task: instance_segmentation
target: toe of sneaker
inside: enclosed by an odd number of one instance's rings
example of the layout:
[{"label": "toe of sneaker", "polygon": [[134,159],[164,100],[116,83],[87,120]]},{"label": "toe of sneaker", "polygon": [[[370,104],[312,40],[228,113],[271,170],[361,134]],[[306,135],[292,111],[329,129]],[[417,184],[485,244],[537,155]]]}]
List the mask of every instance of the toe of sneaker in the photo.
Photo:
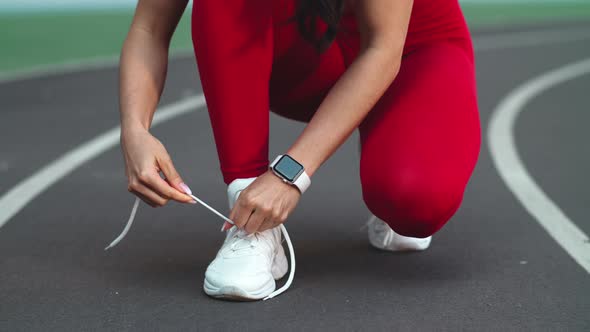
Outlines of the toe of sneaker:
[{"label": "toe of sneaker", "polygon": [[274,290],[276,286],[275,281],[270,273],[258,273],[254,274],[242,273],[226,273],[212,269],[207,269],[205,276],[205,291],[219,295],[231,295],[233,294],[240,297],[253,298],[264,297]]}]

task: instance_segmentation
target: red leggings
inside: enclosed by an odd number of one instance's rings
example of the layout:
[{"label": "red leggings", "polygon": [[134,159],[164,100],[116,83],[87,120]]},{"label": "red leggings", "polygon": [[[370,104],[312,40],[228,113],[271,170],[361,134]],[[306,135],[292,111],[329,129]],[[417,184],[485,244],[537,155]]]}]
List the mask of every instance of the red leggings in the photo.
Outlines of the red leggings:
[{"label": "red leggings", "polygon": [[[480,127],[477,103],[473,53],[469,35],[456,0],[415,0],[400,72],[395,80],[358,128],[361,140],[360,174],[363,200],[371,212],[386,222],[399,234],[415,237],[426,237],[436,232],[447,222],[460,206],[465,188],[476,164],[480,147]],[[267,171],[269,163],[269,110],[289,119],[306,122],[310,120],[323,98],[359,52],[359,37],[352,14],[343,19],[343,30],[329,49],[320,55],[297,34],[296,25],[283,23],[293,14],[294,0],[279,1],[275,0],[195,0],[193,6],[192,33],[198,67],[219,157],[221,171],[226,185],[236,178],[255,177]],[[428,14],[442,12],[434,3],[453,13],[444,16],[447,21],[436,25]]]}]

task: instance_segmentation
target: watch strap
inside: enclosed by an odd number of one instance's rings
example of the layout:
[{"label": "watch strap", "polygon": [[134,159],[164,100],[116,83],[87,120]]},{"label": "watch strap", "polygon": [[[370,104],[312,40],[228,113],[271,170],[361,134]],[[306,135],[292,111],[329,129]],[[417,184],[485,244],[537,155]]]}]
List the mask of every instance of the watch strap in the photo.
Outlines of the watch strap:
[{"label": "watch strap", "polygon": [[307,189],[311,183],[310,177],[308,175],[304,170],[299,176],[293,183],[294,185],[298,187],[302,195]]}]

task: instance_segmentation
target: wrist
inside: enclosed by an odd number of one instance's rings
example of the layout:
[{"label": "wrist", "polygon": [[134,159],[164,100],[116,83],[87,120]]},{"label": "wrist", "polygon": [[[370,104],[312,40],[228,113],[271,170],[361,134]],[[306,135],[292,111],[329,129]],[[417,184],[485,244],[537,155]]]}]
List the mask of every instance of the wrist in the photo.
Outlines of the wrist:
[{"label": "wrist", "polygon": [[141,129],[145,130],[149,130],[151,123],[151,119],[155,111],[146,111],[146,107],[141,105],[132,106],[130,105],[127,106],[123,105],[120,108],[120,116],[121,128],[127,130],[137,130]]},{"label": "wrist", "polygon": [[307,175],[311,178],[313,174],[314,174],[318,167],[315,165],[317,165],[314,159],[309,155],[304,152],[306,151],[302,151],[295,149],[290,149],[285,153],[290,156],[299,162],[304,168]]},{"label": "wrist", "polygon": [[121,123],[121,132],[124,133],[132,133],[149,131],[149,125],[147,125],[138,120],[132,120],[128,119],[130,120],[122,120]]},{"label": "wrist", "polygon": [[146,129],[141,125],[133,125],[130,124],[126,125],[122,125],[121,128],[119,140],[121,145],[125,145],[126,142],[134,139],[134,137],[140,137],[141,135],[145,135],[147,132],[149,135],[149,131]]}]

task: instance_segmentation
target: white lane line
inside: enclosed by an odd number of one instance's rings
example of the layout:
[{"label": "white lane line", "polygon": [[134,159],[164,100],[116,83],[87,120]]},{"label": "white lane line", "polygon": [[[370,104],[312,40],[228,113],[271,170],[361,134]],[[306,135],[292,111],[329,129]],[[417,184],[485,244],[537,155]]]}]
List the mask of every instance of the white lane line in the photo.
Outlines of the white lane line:
[{"label": "white lane line", "polygon": [[[557,30],[550,30],[546,29],[487,35],[474,36],[474,46],[479,51],[485,51],[501,49],[509,49],[543,45],[548,44],[564,43],[590,39],[590,28],[564,28]],[[117,67],[119,58],[116,54],[111,56],[98,57],[87,59],[71,60],[56,64],[50,65],[42,65],[27,69],[12,72],[0,73],[0,84],[8,83],[52,75],[74,73],[87,70],[92,70]],[[170,60],[177,60],[193,56],[193,49],[182,50],[174,51],[170,56]]]},{"label": "white lane line", "polygon": [[[85,162],[95,157],[99,154],[118,144],[119,127],[116,127],[69,152],[57,160],[49,164],[18,184],[8,192],[0,197],[0,228],[4,225],[7,221],[47,188],[61,179]],[[205,105],[204,97],[200,95],[189,100],[174,104],[160,110],[154,118],[154,125],[166,121],[183,114],[194,108]],[[500,48],[519,47],[518,43],[507,42],[506,35],[498,35],[499,42],[487,36],[484,42],[478,42],[479,48],[488,51]],[[554,39],[550,39],[546,43],[558,42]]]},{"label": "white lane line", "polygon": [[492,114],[491,120],[488,131],[488,143],[494,163],[506,185],[532,216],[569,255],[590,274],[590,243],[587,235],[572,222],[556,204],[549,198],[528,173],[517,151],[513,134],[516,119],[528,102],[548,90],[558,85],[586,74],[590,74],[590,58],[582,61],[570,64],[544,74],[528,81],[517,88],[501,101]]},{"label": "white lane line", "polygon": [[[22,181],[0,197],[0,228],[25,206],[49,187],[67,175],[86,162],[118,144],[120,136],[120,127],[117,126],[86,142],[71,150]],[[161,108],[156,113],[151,124],[154,126],[179,116],[185,114],[194,109],[205,106],[205,99],[203,95],[191,97]]]}]

